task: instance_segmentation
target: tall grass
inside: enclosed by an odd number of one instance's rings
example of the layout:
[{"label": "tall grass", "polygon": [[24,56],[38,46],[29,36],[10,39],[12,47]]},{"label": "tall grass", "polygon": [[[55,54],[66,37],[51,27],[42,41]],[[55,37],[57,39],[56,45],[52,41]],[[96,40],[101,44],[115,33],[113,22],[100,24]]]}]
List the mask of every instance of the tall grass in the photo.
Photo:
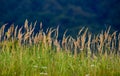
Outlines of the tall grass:
[{"label": "tall grass", "polygon": [[113,32],[112,34],[108,33],[110,32],[110,26],[107,30],[103,31],[97,35],[94,35],[87,31],[90,29],[85,29],[84,27],[79,31],[77,36],[75,37],[70,36],[66,36],[66,30],[61,41],[58,40],[59,31],[59,27],[58,26],[55,30],[54,28],[49,28],[44,32],[42,28],[42,23],[40,23],[40,29],[38,33],[34,33],[36,22],[32,25],[33,24],[28,25],[28,21],[26,19],[24,26],[19,28],[17,27],[19,26],[14,27],[13,23],[8,30],[9,31],[4,31],[7,24],[3,25],[0,29],[0,76],[119,76],[120,74],[120,60],[119,56],[120,50],[120,34],[117,34],[117,32]]}]

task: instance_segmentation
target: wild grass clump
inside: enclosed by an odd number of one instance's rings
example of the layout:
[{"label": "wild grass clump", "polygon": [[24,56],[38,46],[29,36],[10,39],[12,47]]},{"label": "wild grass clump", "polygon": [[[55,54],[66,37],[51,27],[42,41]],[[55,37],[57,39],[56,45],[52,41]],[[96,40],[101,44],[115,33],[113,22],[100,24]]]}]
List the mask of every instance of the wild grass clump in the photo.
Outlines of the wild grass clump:
[{"label": "wild grass clump", "polygon": [[13,23],[8,30],[4,31],[7,24],[3,25],[0,29],[0,76],[119,76],[120,74],[120,66],[119,68],[120,62],[119,54],[120,52],[120,35],[116,32],[112,33],[108,33],[110,32],[110,27],[105,31],[103,31],[97,35],[94,35],[89,32],[88,31],[88,27],[86,30],[84,27],[79,31],[77,36],[75,37],[70,36],[66,36],[66,30],[61,41],[58,40],[59,31],[58,33],[59,28],[58,26],[55,30],[54,28],[49,28],[44,32],[42,28],[42,23],[40,23],[40,29],[38,33],[34,33],[36,22],[32,25],[33,24],[28,25],[28,21],[26,19],[24,26],[18,28],[18,26],[14,27]]}]

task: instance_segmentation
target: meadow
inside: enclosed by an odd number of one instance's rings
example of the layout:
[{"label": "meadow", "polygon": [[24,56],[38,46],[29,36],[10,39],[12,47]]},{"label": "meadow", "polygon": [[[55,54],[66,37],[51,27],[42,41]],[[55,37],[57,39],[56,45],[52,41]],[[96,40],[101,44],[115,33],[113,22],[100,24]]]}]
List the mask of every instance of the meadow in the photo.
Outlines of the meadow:
[{"label": "meadow", "polygon": [[75,37],[70,36],[66,36],[66,30],[61,41],[58,39],[59,33],[59,27],[55,28],[49,28],[45,31],[43,31],[42,27],[43,27],[41,22],[40,24],[40,28],[39,32],[35,33],[34,34],[35,25],[36,27],[36,22],[32,24],[29,25],[27,20],[26,19],[24,26],[19,28],[17,27],[19,26],[14,27],[14,23],[9,27],[7,31],[5,31],[5,26],[6,28],[7,24],[4,24],[0,29],[0,76],[120,76],[120,34],[116,31],[112,33],[110,33],[110,27],[104,31],[102,31],[97,35],[95,35],[89,32],[89,29],[84,27],[80,29],[77,36]]}]

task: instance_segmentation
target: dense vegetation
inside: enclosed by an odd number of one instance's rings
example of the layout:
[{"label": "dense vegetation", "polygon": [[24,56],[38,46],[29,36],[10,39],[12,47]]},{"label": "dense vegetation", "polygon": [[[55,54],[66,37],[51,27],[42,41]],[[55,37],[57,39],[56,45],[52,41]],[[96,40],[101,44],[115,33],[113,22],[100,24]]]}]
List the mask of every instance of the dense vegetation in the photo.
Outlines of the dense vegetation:
[{"label": "dense vegetation", "polygon": [[57,29],[52,28],[48,28],[45,33],[42,28],[42,23],[40,23],[40,29],[38,33],[34,33],[36,23],[32,24],[29,25],[28,21],[26,19],[24,26],[20,27],[21,28],[16,27],[12,24],[10,28],[9,27],[6,33],[4,30],[8,24],[4,24],[0,29],[0,76],[119,76],[120,74],[120,34],[116,35],[116,31],[111,34],[109,33],[110,29],[110,27],[105,31],[103,31],[97,35],[92,35],[92,34],[88,32],[88,28],[81,28],[75,39],[71,36],[66,36],[66,32],[64,33],[62,41],[58,40],[59,31],[58,33],[59,27],[55,28]]},{"label": "dense vegetation", "polygon": [[[64,30],[69,29],[68,33],[70,33],[73,35],[75,35],[80,28],[84,26],[85,26],[89,27],[90,31],[94,33],[100,31],[100,30],[105,28],[106,25],[111,25],[112,27],[112,29],[119,30],[120,20],[119,22],[120,18],[119,12],[120,14],[120,9],[119,4],[120,6],[120,1],[118,0],[99,0],[101,1],[95,0],[94,1],[88,0],[89,1],[81,0],[19,0],[21,1],[15,0],[0,0],[0,24],[9,23],[14,23],[19,25],[19,26],[24,24],[22,24],[27,18],[29,21],[33,21],[37,20],[44,23],[44,28],[53,27],[55,27],[59,25],[62,31],[61,32]],[[77,31],[74,31],[75,30]]]},{"label": "dense vegetation", "polygon": [[1,51],[0,56],[0,76],[119,76],[120,74],[120,57],[118,56],[111,55],[106,57],[105,55],[100,56],[95,59],[90,57],[83,56],[83,54],[78,54],[78,55],[75,59],[74,57],[71,53],[67,53],[63,50],[62,49],[59,53],[55,53],[56,50],[48,48],[43,48],[44,46],[45,45],[41,46],[41,44],[34,45],[30,46],[19,46],[17,43],[17,45],[12,42],[4,42],[4,44],[8,44],[7,45],[3,47],[0,51]]}]

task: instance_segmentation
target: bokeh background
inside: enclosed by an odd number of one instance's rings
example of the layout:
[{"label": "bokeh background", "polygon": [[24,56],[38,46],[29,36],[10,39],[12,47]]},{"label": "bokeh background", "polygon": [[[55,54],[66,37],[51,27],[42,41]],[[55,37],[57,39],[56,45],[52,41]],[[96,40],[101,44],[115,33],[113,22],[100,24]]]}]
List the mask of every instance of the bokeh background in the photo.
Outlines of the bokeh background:
[{"label": "bokeh background", "polygon": [[61,34],[67,29],[68,29],[68,33],[66,34],[76,35],[80,28],[84,26],[89,28],[89,32],[90,31],[93,33],[97,33],[101,31],[102,29],[106,29],[109,25],[110,26],[113,28],[110,30],[115,30],[120,31],[120,1],[118,0],[0,0],[0,26],[2,26],[2,24],[8,23],[8,25],[12,24],[13,23],[16,25],[22,26],[23,25],[25,20],[28,19],[29,22],[34,22],[37,20],[39,27],[39,22],[42,22],[44,26],[45,29],[49,27],[55,27],[59,26],[60,28],[60,34]]}]

